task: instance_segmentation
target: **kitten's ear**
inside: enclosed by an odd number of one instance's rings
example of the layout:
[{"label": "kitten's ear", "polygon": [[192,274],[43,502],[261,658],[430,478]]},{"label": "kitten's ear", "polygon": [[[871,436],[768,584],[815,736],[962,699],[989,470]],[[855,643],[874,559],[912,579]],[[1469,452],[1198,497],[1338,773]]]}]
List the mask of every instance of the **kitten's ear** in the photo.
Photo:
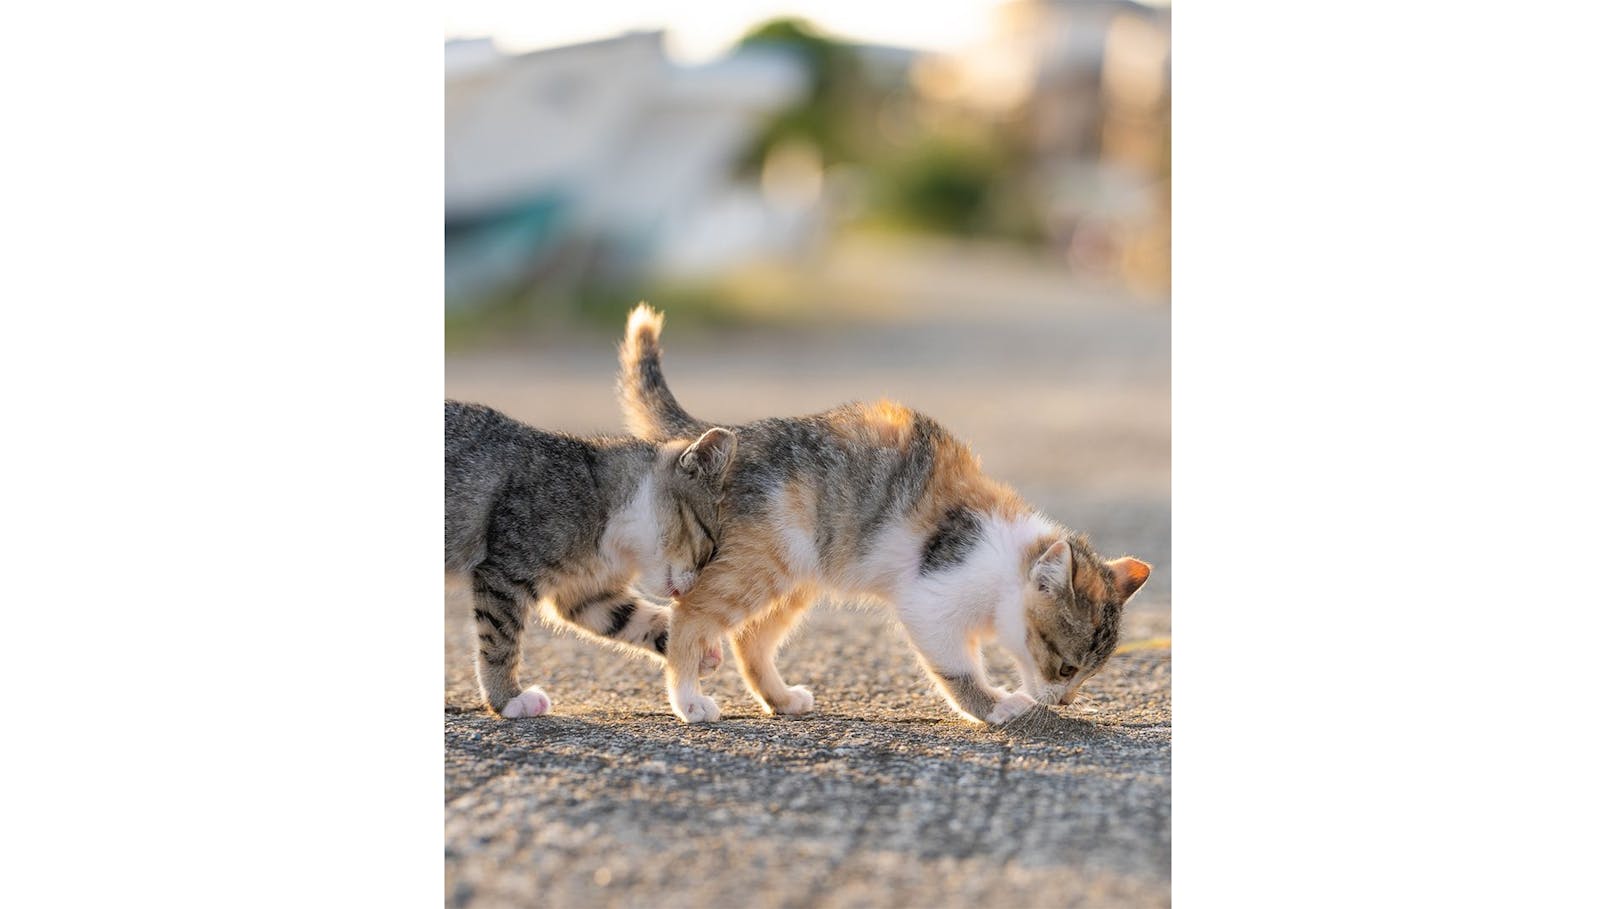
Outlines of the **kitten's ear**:
[{"label": "kitten's ear", "polygon": [[683,451],[678,458],[678,466],[689,476],[715,480],[723,475],[736,447],[736,436],[732,431],[722,428],[714,428],[709,430]]},{"label": "kitten's ear", "polygon": [[1147,580],[1152,570],[1150,565],[1130,557],[1123,557],[1105,563],[1111,571],[1124,600],[1132,596]]},{"label": "kitten's ear", "polygon": [[1052,593],[1059,593],[1072,589],[1072,552],[1069,544],[1064,539],[1058,540],[1045,550],[1032,567],[1031,578],[1040,588]]}]

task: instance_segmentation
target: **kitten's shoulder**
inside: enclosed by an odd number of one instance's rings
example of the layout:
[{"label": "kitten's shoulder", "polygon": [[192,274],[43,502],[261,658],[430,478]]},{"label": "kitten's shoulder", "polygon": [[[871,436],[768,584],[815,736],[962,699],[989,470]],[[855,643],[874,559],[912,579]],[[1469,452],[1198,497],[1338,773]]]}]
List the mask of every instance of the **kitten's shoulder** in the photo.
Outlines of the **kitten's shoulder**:
[{"label": "kitten's shoulder", "polygon": [[444,399],[444,414],[446,431],[463,430],[517,422],[502,413],[485,405]]}]

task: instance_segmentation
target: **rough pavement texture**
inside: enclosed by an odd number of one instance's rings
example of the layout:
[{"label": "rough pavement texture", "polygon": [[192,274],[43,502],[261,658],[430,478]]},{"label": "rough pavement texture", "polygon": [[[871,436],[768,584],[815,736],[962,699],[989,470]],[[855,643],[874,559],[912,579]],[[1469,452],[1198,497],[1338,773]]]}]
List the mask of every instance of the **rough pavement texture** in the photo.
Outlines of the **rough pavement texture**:
[{"label": "rough pavement texture", "polygon": [[[785,680],[814,689],[817,712],[802,718],[768,718],[744,690],[731,658],[706,686],[725,712],[715,726],[684,726],[669,713],[657,665],[538,626],[526,634],[524,682],[541,684],[557,704],[547,717],[509,722],[479,712],[471,661],[474,639],[462,590],[446,595],[446,902],[456,906],[1165,906],[1170,900],[1170,600],[1167,310],[1089,298],[1075,305],[1065,283],[1018,287],[1015,306],[948,297],[946,273],[930,291],[924,320],[902,304],[844,327],[703,337],[670,318],[666,339],[669,381],[693,414],[736,422],[764,415],[811,412],[847,400],[889,396],[930,414],[973,443],[988,470],[1054,518],[1089,532],[1100,552],[1144,557],[1157,570],[1126,613],[1123,651],[1085,688],[1089,701],[1034,713],[1000,730],[975,726],[954,715],[929,685],[884,610],[819,605],[781,654]],[[614,430],[612,338],[584,336],[535,351],[450,356],[446,395],[490,404],[540,426],[582,432]],[[1014,681],[1008,662],[995,653],[989,663],[1001,684]]]},{"label": "rough pavement texture", "polygon": [[[718,725],[687,727],[668,712],[657,667],[542,631],[528,635],[531,673],[557,701],[555,716],[506,722],[478,712],[470,668],[451,666],[446,735],[448,898],[453,905],[636,906],[742,906],[1165,905],[1169,846],[1169,656],[1160,648],[1119,655],[1088,687],[1093,701],[989,731],[957,719],[930,690],[897,632],[876,615],[820,608],[780,661],[787,680],[815,690],[817,713],[801,718],[767,718],[727,666],[708,689],[727,711]],[[460,634],[451,661],[473,642]]]}]

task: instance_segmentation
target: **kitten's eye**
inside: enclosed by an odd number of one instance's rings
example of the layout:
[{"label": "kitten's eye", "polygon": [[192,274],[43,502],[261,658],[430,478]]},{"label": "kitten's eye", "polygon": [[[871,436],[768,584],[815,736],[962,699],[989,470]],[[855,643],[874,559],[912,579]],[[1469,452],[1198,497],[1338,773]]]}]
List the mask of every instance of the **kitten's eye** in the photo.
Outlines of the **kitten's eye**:
[{"label": "kitten's eye", "polygon": [[1058,672],[1061,679],[1069,679],[1075,675],[1077,669],[1074,665],[1067,663],[1063,663]]}]

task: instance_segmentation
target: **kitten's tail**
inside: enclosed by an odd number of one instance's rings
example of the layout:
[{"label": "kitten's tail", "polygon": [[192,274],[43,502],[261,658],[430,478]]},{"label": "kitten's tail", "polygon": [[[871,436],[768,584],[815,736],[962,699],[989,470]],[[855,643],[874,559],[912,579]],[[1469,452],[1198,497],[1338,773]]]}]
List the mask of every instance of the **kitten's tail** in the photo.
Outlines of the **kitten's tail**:
[{"label": "kitten's tail", "polygon": [[620,349],[619,395],[628,428],[637,436],[648,439],[684,438],[698,435],[716,425],[692,417],[676,402],[662,375],[659,338],[664,316],[642,302],[630,313],[625,337]]}]

